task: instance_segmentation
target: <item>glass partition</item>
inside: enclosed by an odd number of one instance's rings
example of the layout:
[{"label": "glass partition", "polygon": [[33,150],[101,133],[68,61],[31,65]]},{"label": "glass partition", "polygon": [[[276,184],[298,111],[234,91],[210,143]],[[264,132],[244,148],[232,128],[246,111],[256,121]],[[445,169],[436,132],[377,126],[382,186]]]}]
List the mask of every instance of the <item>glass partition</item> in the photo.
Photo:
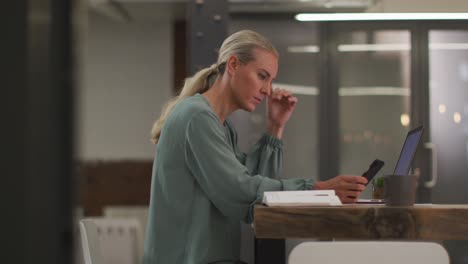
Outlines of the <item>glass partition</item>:
[{"label": "glass partition", "polygon": [[[339,145],[340,163],[340,173],[360,175],[366,170],[371,162],[377,158],[385,161],[385,165],[378,175],[392,173],[407,131],[412,125],[410,119],[410,54],[411,50],[410,35],[409,30],[353,30],[338,32],[336,51],[338,66],[337,72],[338,86],[339,122],[340,141]],[[370,188],[363,194],[363,198],[370,198]]]},{"label": "glass partition", "polygon": [[468,195],[466,191],[468,184],[468,106],[468,30],[430,30],[429,35],[429,54],[430,106],[430,127],[433,157],[432,178],[437,178],[432,194],[432,201],[436,203],[468,203]]}]

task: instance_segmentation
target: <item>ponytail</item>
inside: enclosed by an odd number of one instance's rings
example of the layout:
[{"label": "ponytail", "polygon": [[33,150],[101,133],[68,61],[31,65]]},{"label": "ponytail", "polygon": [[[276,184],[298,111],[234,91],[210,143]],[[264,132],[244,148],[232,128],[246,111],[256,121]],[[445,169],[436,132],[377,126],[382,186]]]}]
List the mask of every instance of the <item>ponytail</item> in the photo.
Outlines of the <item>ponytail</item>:
[{"label": "ponytail", "polygon": [[202,93],[208,90],[212,84],[213,80],[212,76],[217,76],[220,71],[217,64],[214,64],[209,67],[201,70],[197,72],[194,76],[185,79],[184,85],[179,95],[178,95],[167,102],[164,106],[160,117],[153,125],[151,132],[151,141],[153,144],[157,144],[159,140],[161,134],[161,130],[167,118],[177,103],[183,99],[192,96],[197,93]]}]

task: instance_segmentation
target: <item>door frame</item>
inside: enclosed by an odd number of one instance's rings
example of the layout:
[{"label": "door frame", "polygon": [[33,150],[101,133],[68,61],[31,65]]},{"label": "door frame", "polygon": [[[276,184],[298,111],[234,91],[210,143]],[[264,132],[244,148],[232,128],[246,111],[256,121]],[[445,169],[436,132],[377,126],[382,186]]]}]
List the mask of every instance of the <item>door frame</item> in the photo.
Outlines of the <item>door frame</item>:
[{"label": "door frame", "polygon": [[418,27],[418,38],[420,50],[418,56],[420,65],[418,66],[419,76],[419,89],[415,92],[415,97],[416,104],[411,106],[415,113],[415,120],[419,121],[424,124],[426,128],[423,136],[422,143],[418,151],[419,154],[415,156],[414,164],[414,168],[419,168],[421,177],[418,192],[418,202],[423,202],[428,203],[432,202],[432,189],[424,187],[424,183],[432,179],[432,162],[431,151],[422,145],[431,141],[430,104],[430,91],[429,82],[430,84],[429,59],[430,54],[429,47],[429,32],[432,30],[468,30],[468,21],[420,21]]}]

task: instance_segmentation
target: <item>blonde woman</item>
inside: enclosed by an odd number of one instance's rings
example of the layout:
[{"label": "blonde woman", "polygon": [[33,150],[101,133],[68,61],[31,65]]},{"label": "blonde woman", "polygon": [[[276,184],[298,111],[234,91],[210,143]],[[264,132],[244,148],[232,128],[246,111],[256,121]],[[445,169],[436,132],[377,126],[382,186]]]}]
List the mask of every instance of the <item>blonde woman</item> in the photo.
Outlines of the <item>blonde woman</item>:
[{"label": "blonde woman", "polygon": [[[240,221],[251,222],[253,217],[253,206],[261,200],[264,191],[323,189],[335,189],[343,202],[354,202],[363,190],[366,178],[358,176],[338,176],[328,181],[314,182],[310,179],[277,180],[282,158],[282,137],[285,126],[291,115],[298,100],[291,93],[279,89],[272,91],[272,83],[278,72],[278,53],[266,38],[253,31],[243,30],[228,37],[221,46],[217,63],[200,71],[186,81],[180,94],[166,105],[160,118],[155,122],[152,132],[152,142],[157,144],[152,179],[150,208],[143,264],[242,263],[239,258],[240,250]],[[268,130],[248,154],[242,153],[237,146],[237,136],[234,128],[227,118],[233,111],[241,109],[251,112],[266,98],[268,111]]]}]

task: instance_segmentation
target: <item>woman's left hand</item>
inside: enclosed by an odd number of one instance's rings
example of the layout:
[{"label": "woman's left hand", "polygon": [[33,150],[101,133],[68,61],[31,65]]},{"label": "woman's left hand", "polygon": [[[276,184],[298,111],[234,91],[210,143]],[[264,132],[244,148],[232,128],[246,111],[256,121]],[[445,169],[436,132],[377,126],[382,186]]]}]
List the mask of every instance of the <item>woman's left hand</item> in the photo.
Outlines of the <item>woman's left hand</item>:
[{"label": "woman's left hand", "polygon": [[296,104],[298,100],[291,92],[281,89],[276,88],[268,98],[267,102],[268,122],[268,129],[271,134],[281,139],[283,130],[286,124],[295,108]]}]

